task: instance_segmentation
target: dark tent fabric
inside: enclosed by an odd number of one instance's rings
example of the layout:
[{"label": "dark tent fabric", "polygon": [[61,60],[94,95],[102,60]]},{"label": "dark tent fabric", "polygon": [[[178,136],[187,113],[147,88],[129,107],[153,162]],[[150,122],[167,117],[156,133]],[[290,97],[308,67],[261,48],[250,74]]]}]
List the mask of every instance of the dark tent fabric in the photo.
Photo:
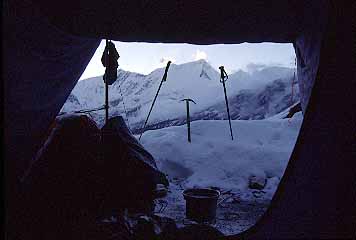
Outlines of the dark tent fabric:
[{"label": "dark tent fabric", "polygon": [[163,184],[167,185],[168,181],[163,173],[158,170],[155,160],[151,154],[140,144],[127,127],[124,120],[120,115],[109,119],[101,130],[102,134],[102,148],[103,158],[111,167],[107,172],[106,178],[115,185],[115,188],[106,190],[110,193],[113,202],[116,206],[120,205],[124,208],[139,210],[145,212],[153,210],[153,201],[155,197],[156,184]]},{"label": "dark tent fabric", "polygon": [[158,174],[161,172],[158,169],[155,161],[153,157],[139,142],[132,134],[128,128],[124,120],[121,116],[117,116],[109,119],[107,123],[103,126],[102,131],[102,135],[103,147],[107,151],[111,151],[107,155],[115,154],[116,152],[120,153],[120,156],[116,156],[117,159],[123,158],[122,161],[130,161],[130,160],[144,163],[145,166]]},{"label": "dark tent fabric", "polygon": [[106,1],[102,3],[77,2],[19,1],[15,0],[3,2],[3,30],[4,98],[6,206],[6,224],[11,226],[11,214],[21,202],[16,182],[22,175],[42,143],[47,130],[81,75],[102,38],[108,37],[116,41],[179,42],[202,44],[254,42],[293,42],[298,59],[298,79],[302,94],[302,107],[305,118],[298,141],[270,209],[256,226],[246,233],[246,237],[279,237],[286,238],[298,236],[310,237],[349,237],[355,235],[356,214],[355,161],[350,161],[351,147],[354,147],[354,119],[351,93],[353,89],[349,87],[350,78],[345,71],[353,67],[347,64],[352,38],[343,31],[351,28],[347,17],[352,9],[339,1],[281,1],[265,2],[245,1],[205,3],[195,1],[171,3],[167,1]]},{"label": "dark tent fabric", "polygon": [[302,32],[297,37],[294,42],[295,51],[297,58],[297,69],[298,83],[300,91],[301,99],[301,105],[303,112],[305,112],[307,105],[311,92],[316,76],[318,68],[320,56],[320,50],[321,44],[325,30],[326,24],[328,18],[327,14],[328,14],[329,3],[321,1],[321,2],[307,5],[307,6],[301,15],[303,16],[303,20],[306,22]]},{"label": "dark tent fabric", "polygon": [[71,115],[57,118],[45,143],[38,153],[35,160],[22,180],[21,188],[23,192],[23,207],[17,211],[17,222],[23,224],[16,229],[21,240],[27,238],[36,239],[78,239],[80,235],[91,236],[90,229],[94,232],[96,219],[103,209],[101,209],[107,193],[105,191],[110,184],[105,177],[104,166],[110,167],[108,163],[104,163],[100,157],[100,131],[95,122],[85,115]]},{"label": "dark tent fabric", "polygon": [[6,220],[10,226],[16,223],[16,219],[13,215],[22,201],[19,191],[19,180],[23,175],[44,140],[48,129],[85,68],[100,42],[100,39],[92,39],[75,37],[58,29],[48,22],[33,4],[28,1],[4,1],[3,6],[3,37],[3,64],[7,67],[3,68],[4,88],[4,120],[5,168]]},{"label": "dark tent fabric", "polygon": [[23,206],[17,213],[17,222],[21,224],[17,229],[20,236],[24,238],[39,239],[86,239],[92,235],[97,236],[93,239],[102,239],[105,235],[105,229],[100,228],[99,220],[107,214],[115,212],[123,213],[123,209],[133,210],[140,213],[149,213],[153,210],[154,204],[156,184],[161,183],[168,183],[163,173],[158,170],[153,156],[149,153],[143,147],[129,131],[122,117],[116,117],[109,119],[108,123],[100,130],[94,121],[85,115],[73,115],[57,117],[44,144],[38,152],[35,159],[22,179]]},{"label": "dark tent fabric", "polygon": [[[103,2],[79,0],[74,2],[70,1],[53,2],[49,5],[47,0],[34,0],[43,11],[44,15],[56,26],[75,35],[90,37],[110,38],[116,40],[131,42],[137,41],[206,44],[254,42],[268,41],[273,42],[292,42],[309,23],[303,14],[304,10],[314,6],[323,5],[326,1],[309,1],[305,0],[247,1],[139,1],[124,1],[108,0]],[[71,17],[63,17],[64,12]]]},{"label": "dark tent fabric", "polygon": [[21,176],[44,139],[44,135],[50,124],[54,119],[90,60],[101,40],[76,37],[62,31],[50,24],[40,11],[29,1],[4,2],[4,26],[3,31],[5,36],[3,44],[3,59],[6,66],[3,75],[5,80],[4,85],[5,134],[6,156],[11,159],[5,163],[12,169],[6,174],[13,174],[17,177]]}]

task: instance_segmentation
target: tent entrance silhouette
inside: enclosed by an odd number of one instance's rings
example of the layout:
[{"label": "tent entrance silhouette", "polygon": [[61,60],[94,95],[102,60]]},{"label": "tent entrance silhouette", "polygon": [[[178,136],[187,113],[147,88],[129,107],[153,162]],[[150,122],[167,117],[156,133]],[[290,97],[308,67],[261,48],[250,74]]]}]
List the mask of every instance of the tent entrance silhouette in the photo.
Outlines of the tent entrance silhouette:
[{"label": "tent entrance silhouette", "polygon": [[177,42],[202,44],[254,42],[292,42],[296,50],[298,69],[297,75],[301,91],[301,107],[304,113],[304,121],[297,142],[282,180],[269,208],[255,226],[237,236],[250,239],[303,237],[314,238],[355,238],[356,208],[354,181],[356,176],[354,161],[350,161],[354,138],[350,129],[354,128],[350,115],[353,91],[349,75],[345,69],[351,69],[351,32],[346,30],[350,24],[351,8],[338,1],[283,1],[260,3],[249,1],[226,5],[207,2],[197,5],[189,3],[137,1],[125,3],[110,1],[98,4],[81,1],[73,3],[22,0],[4,1],[3,11],[4,29],[3,48],[4,70],[4,116],[6,223],[7,238],[18,234],[16,210],[23,205],[19,180],[29,166],[40,146],[48,128],[59,111],[103,38],[129,42]]}]

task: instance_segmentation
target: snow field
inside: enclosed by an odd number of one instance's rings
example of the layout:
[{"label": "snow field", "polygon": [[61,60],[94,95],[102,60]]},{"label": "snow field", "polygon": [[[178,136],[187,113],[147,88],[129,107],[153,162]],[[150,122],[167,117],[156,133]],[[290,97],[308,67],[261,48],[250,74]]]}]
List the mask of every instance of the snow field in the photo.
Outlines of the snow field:
[{"label": "snow field", "polygon": [[238,193],[243,198],[252,198],[251,190],[248,186],[249,178],[253,176],[259,179],[266,179],[266,185],[264,189],[264,198],[271,199],[278,186],[280,179],[283,174],[296,141],[302,121],[302,113],[298,113],[291,119],[280,119],[274,118],[263,120],[246,121],[242,120],[232,120],[234,140],[231,140],[228,122],[224,120],[218,121],[209,120],[195,121],[191,123],[191,144],[187,140],[187,129],[186,125],[148,131],[143,134],[141,142],[144,146],[155,158],[160,169],[167,174],[170,179],[180,180],[184,188],[199,187],[216,187]]}]

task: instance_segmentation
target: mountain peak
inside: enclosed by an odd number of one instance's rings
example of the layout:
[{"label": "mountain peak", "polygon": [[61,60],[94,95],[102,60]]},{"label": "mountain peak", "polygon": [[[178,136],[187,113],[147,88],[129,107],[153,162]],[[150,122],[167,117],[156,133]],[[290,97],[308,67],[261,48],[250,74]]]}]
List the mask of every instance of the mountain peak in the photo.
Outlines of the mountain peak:
[{"label": "mountain peak", "polygon": [[208,62],[204,59],[200,59],[195,61],[195,62],[202,64],[208,64]]},{"label": "mountain peak", "polygon": [[205,59],[201,59],[193,61],[180,64],[176,64],[179,66],[183,66],[182,65],[184,66],[191,65],[207,65],[211,66],[210,65]]}]

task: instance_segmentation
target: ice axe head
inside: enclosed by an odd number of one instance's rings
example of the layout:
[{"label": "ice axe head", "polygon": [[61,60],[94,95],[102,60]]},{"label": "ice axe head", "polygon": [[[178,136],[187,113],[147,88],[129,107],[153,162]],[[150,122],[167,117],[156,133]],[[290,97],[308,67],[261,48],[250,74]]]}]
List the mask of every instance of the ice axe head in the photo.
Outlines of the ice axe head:
[{"label": "ice axe head", "polygon": [[190,123],[189,108],[189,102],[194,102],[192,103],[196,104],[195,101],[189,98],[186,98],[180,101],[185,101],[186,103],[187,116],[187,120],[188,136],[188,142],[191,142],[190,129]]},{"label": "ice axe head", "polygon": [[193,100],[189,98],[184,98],[186,99],[182,99],[181,101],[185,101],[189,102],[190,101],[194,103],[195,104],[197,103]]}]

